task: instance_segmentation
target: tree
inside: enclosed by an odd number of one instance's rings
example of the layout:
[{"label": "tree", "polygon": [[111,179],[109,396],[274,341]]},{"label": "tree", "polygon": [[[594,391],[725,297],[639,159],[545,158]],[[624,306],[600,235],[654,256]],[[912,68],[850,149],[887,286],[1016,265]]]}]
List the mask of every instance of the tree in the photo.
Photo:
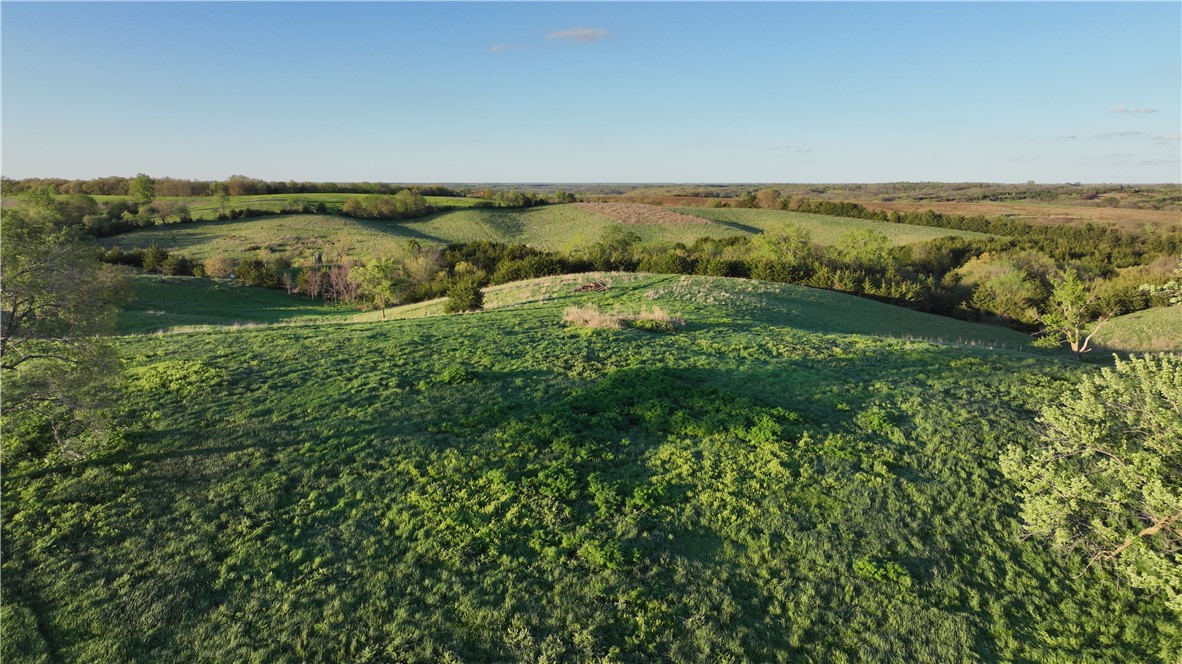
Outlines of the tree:
[{"label": "tree", "polygon": [[1064,343],[1068,343],[1077,361],[1085,353],[1091,350],[1089,346],[1091,339],[1108,320],[1108,316],[1104,315],[1097,317],[1093,312],[1094,298],[1086,283],[1080,280],[1074,270],[1067,269],[1057,278],[1047,304],[1048,309],[1038,317],[1044,327],[1041,337],[1034,343],[1039,346],[1055,348]]},{"label": "tree", "polygon": [[1078,388],[1060,400],[1043,408],[1039,422],[1046,427],[1040,445],[1029,451],[1013,446],[1001,458],[1002,473],[1020,486],[1021,514],[1028,535],[1049,539],[1053,547],[1063,553],[1081,554],[1092,564],[1114,565],[1134,587],[1162,594],[1170,608],[1182,612],[1182,357],[1166,355],[1134,357],[1085,378]]},{"label": "tree", "polygon": [[775,189],[769,188],[764,188],[755,192],[754,196],[756,205],[761,208],[766,209],[780,209],[780,199],[779,194]]},{"label": "tree", "polygon": [[140,206],[146,206],[152,203],[156,197],[154,180],[146,174],[140,173],[129,183],[129,194]]},{"label": "tree", "polygon": [[385,320],[385,309],[398,302],[402,291],[409,281],[404,275],[402,267],[397,260],[388,258],[373,262],[366,266],[353,268],[349,276],[349,280],[356,284],[362,295],[370,298],[374,305],[381,310],[382,319]]},{"label": "tree", "polygon": [[22,214],[21,210],[4,210],[0,223],[0,366],[3,377],[4,458],[25,452],[46,452],[45,443],[56,442],[63,448],[86,433],[97,434],[119,370],[118,358],[102,336],[113,327],[116,302],[123,296],[127,284],[114,267],[99,264],[97,250],[80,238],[80,228],[62,229]]}]

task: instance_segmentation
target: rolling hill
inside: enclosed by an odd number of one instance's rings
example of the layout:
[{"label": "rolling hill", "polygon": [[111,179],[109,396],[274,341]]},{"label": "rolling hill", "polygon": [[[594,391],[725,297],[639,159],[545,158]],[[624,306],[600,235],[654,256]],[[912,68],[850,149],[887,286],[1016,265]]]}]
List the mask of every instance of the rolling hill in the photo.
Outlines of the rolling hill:
[{"label": "rolling hill", "polygon": [[[574,294],[575,276],[490,289],[490,310],[472,314],[326,324],[317,310],[267,314],[267,320],[307,323],[120,337],[116,341],[128,368],[127,431],[116,445],[75,464],[9,466],[4,476],[4,659],[32,661],[847,661],[1152,661],[1175,656],[1182,628],[1160,599],[1136,594],[1105,569],[1058,556],[1021,536],[1015,491],[999,474],[997,456],[1007,446],[1033,444],[1032,410],[1088,368],[1040,354],[987,347],[1022,335],[933,317],[822,291],[708,277],[594,275],[611,283],[606,292]],[[574,304],[630,313],[658,306],[686,320],[677,334],[572,328],[562,324],[563,309]],[[187,315],[229,320],[242,292],[208,293]],[[431,312],[426,304],[392,313],[407,317]]]},{"label": "rolling hill", "polygon": [[[162,225],[103,239],[103,246],[127,248],[156,245],[200,260],[219,253],[239,257],[266,252],[288,255],[297,264],[308,263],[317,251],[328,259],[348,256],[364,260],[393,253],[396,245],[410,239],[437,244],[483,240],[508,243],[522,243],[546,250],[570,250],[597,242],[607,228],[620,222],[580,203],[520,209],[457,209],[440,212],[422,219],[398,221],[370,221],[320,215],[288,215],[237,220]],[[627,228],[649,243],[691,242],[700,237],[725,237],[756,234],[788,223],[809,230],[815,242],[828,245],[845,231],[868,228],[885,235],[895,244],[904,244],[945,236],[981,236],[972,232],[778,211],[676,208],[677,212],[706,223],[647,223],[643,214]],[[630,206],[661,211],[666,209],[655,206]]]}]

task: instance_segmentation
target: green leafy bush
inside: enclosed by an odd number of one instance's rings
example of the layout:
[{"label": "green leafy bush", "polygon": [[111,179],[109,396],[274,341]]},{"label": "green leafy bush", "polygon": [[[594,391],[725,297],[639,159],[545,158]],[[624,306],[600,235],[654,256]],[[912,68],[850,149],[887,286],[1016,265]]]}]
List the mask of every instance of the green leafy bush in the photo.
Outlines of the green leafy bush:
[{"label": "green leafy bush", "polygon": [[447,290],[447,301],[444,306],[444,312],[449,313],[455,313],[479,310],[483,308],[483,293],[477,281],[473,279],[464,279],[457,282]]}]

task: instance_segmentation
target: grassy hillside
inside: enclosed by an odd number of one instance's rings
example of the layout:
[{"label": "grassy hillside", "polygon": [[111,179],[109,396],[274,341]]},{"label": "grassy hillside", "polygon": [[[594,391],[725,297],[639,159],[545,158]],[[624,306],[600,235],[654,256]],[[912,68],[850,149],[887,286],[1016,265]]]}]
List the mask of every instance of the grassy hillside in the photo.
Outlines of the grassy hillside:
[{"label": "grassy hillside", "polygon": [[[568,250],[595,243],[614,221],[575,205],[557,205],[523,209],[462,209],[446,211],[422,219],[396,222],[366,221],[332,216],[296,215],[157,226],[101,240],[105,246],[144,247],[154,244],[201,259],[218,253],[238,256],[253,255],[262,248],[289,255],[296,262],[309,261],[318,250],[327,257],[352,256],[363,259],[392,253],[394,245],[411,238],[430,243],[448,243],[481,240],[527,244],[547,250]],[[787,223],[806,228],[820,244],[830,244],[843,232],[866,227],[888,236],[897,245],[948,235],[972,236],[977,234],[954,230],[865,221],[799,213],[774,211],[679,208],[681,212],[718,219],[706,224],[632,224],[627,227],[647,242],[690,242],[701,237],[723,237],[758,233]]]},{"label": "grassy hillside", "polygon": [[[627,308],[672,297],[678,307],[696,318],[710,316],[714,307],[723,306],[761,324],[821,332],[929,340],[944,343],[1030,350],[1030,336],[1001,327],[976,324],[924,313],[840,293],[789,284],[709,277],[624,273],[593,273],[550,277],[485,288],[485,309],[519,308],[552,310],[555,306],[582,306],[592,301],[608,309]],[[134,295],[119,316],[118,331],[122,334],[183,330],[193,326],[214,326],[374,322],[384,319],[381,311],[360,312],[345,305],[325,305],[317,301],[272,290],[238,285],[233,281],[137,274],[134,280]],[[391,308],[384,312],[385,319],[405,319],[444,315],[444,299]],[[598,294],[574,293],[575,286],[594,281],[609,284],[611,290]]]},{"label": "grassy hillside", "polygon": [[[884,310],[851,306],[820,320],[832,294],[737,281],[628,276],[604,293],[541,295],[542,282],[505,296],[520,305],[475,314],[367,323],[262,328],[123,338],[117,342],[130,370],[127,417],[133,428],[118,446],[74,465],[8,467],[3,478],[5,661],[687,661],[1154,661],[1175,657],[1182,628],[1157,598],[1136,595],[1102,569],[1051,556],[1040,543],[1021,540],[1014,491],[1000,476],[996,457],[1005,446],[1033,441],[1031,410],[1084,368],[1025,353],[863,335]],[[569,329],[560,320],[571,303],[634,311],[658,305],[687,319],[679,334]]]},{"label": "grassy hillside", "polygon": [[832,244],[842,234],[851,230],[868,229],[887,236],[893,244],[900,245],[913,243],[950,235],[961,237],[987,237],[980,233],[942,228],[862,220],[849,218],[784,211],[755,209],[693,207],[680,207],[674,209],[683,213],[708,219],[735,229],[750,232],[763,231],[785,222],[799,225],[809,231],[816,243],[824,245]]},{"label": "grassy hillside", "polygon": [[132,279],[133,295],[118,316],[117,329],[120,334],[134,334],[198,326],[218,326],[317,323],[348,319],[358,314],[357,309],[341,306],[327,306],[319,301],[291,296],[276,290],[243,286],[231,280],[200,279],[189,277],[167,277],[155,275],[137,275]]},{"label": "grassy hillside", "polygon": [[1109,321],[1095,336],[1094,341],[1097,345],[1105,349],[1124,352],[1167,351],[1182,352],[1182,306],[1156,308],[1140,311],[1117,317]]}]

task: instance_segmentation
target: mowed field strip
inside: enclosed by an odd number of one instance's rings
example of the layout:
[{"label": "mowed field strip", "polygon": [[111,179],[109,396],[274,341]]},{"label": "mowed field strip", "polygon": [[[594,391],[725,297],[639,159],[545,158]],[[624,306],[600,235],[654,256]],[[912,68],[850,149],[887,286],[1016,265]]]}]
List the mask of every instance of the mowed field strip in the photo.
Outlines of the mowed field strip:
[{"label": "mowed field strip", "polygon": [[[845,232],[866,228],[887,236],[893,244],[902,245],[945,236],[982,237],[981,233],[770,210],[690,208],[626,205],[610,217],[602,214],[602,205],[567,204],[523,209],[458,209],[444,211],[422,219],[399,221],[374,221],[324,215],[287,215],[225,221],[207,221],[156,226],[101,240],[105,247],[146,247],[154,244],[199,260],[218,254],[241,257],[263,253],[285,254],[297,265],[309,263],[317,252],[328,261],[348,257],[364,260],[393,253],[397,245],[411,239],[434,244],[485,241],[527,244],[544,250],[569,251],[596,243],[609,227],[636,218],[625,226],[647,243],[690,243],[699,238],[751,235],[792,225],[807,230],[817,244],[830,245]],[[700,219],[706,223],[669,223],[684,216]]]}]

